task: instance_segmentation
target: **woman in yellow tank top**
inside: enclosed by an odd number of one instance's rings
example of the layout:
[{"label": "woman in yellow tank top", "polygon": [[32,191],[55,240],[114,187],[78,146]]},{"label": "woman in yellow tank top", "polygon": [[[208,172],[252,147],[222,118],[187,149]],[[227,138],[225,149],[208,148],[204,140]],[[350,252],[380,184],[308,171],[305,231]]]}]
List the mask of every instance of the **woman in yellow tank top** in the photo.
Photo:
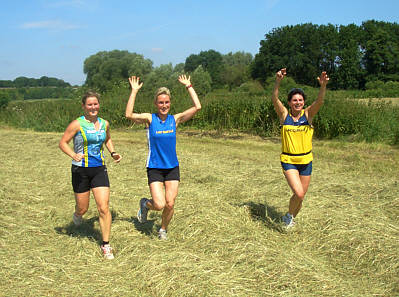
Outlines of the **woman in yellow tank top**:
[{"label": "woman in yellow tank top", "polygon": [[279,87],[282,80],[286,75],[286,67],[276,72],[276,79],[272,96],[272,101],[276,112],[279,118],[281,127],[282,151],[280,158],[284,175],[293,193],[289,203],[289,207],[288,211],[282,218],[283,223],[289,228],[295,225],[294,219],[300,211],[304,198],[309,186],[311,177],[313,156],[312,153],[312,141],[313,131],[312,120],[323,104],[327,84],[329,80],[326,72],[322,72],[317,79],[320,85],[320,88],[317,99],[308,107],[304,108],[306,96],[302,89],[296,88],[292,89],[288,95],[288,99],[289,111],[278,98],[279,92]]}]

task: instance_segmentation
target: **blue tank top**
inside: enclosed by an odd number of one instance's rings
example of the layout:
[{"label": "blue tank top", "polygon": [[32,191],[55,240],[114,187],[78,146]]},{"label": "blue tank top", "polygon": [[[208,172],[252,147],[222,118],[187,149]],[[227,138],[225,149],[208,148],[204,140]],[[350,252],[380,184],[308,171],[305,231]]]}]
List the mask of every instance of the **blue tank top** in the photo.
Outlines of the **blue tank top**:
[{"label": "blue tank top", "polygon": [[103,150],[103,144],[106,138],[106,122],[102,118],[98,118],[99,123],[100,125],[99,130],[96,130],[94,123],[86,120],[84,116],[82,116],[77,119],[80,125],[80,131],[76,133],[73,139],[75,153],[80,153],[84,155],[81,161],[79,162],[72,160],[72,164],[81,167],[96,167],[103,166],[105,162]]},{"label": "blue tank top", "polygon": [[168,115],[164,122],[159,118],[157,114],[152,114],[152,121],[147,130],[147,135],[149,151],[146,166],[148,168],[170,169],[178,166],[179,165],[176,152],[176,123],[173,115]]}]

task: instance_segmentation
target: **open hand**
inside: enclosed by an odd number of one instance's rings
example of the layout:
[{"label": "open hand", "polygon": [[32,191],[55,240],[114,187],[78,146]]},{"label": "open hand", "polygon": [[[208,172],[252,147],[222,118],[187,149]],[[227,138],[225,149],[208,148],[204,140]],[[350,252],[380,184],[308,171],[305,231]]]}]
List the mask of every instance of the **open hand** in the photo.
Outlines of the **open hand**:
[{"label": "open hand", "polygon": [[318,78],[317,76],[317,80],[319,81],[320,86],[326,86],[329,80],[329,78],[326,72],[324,70]]},{"label": "open hand", "polygon": [[139,82],[140,78],[135,76],[131,76],[133,77],[129,77],[129,82],[131,86],[132,90],[137,90],[137,91],[142,87],[143,83],[141,81],[141,83]]},{"label": "open hand", "polygon": [[185,85],[186,86],[191,85],[190,78],[190,77],[189,75],[187,79],[186,75],[180,75],[178,78],[179,82]]}]

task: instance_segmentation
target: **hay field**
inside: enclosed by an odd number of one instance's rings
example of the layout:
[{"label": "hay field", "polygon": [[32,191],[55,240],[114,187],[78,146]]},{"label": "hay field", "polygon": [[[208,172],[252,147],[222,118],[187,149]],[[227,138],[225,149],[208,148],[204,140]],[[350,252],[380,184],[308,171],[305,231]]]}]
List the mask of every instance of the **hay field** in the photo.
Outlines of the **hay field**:
[{"label": "hay field", "polygon": [[354,100],[358,100],[363,103],[367,103],[366,104],[370,102],[375,104],[380,103],[389,103],[393,105],[394,106],[399,106],[399,98],[362,98],[360,99],[356,99]]},{"label": "hay field", "polygon": [[282,174],[279,162],[280,143],[278,139],[268,139],[239,135],[222,136],[185,131],[178,135],[178,148],[182,179],[174,217],[170,226],[168,241],[159,241],[155,236],[160,223],[160,214],[152,212],[146,225],[140,225],[135,218],[139,199],[149,195],[144,168],[147,150],[144,130],[111,131],[117,151],[125,157],[120,164],[113,164],[107,156],[111,185],[111,207],[113,218],[111,242],[115,250],[115,260],[102,260],[98,246],[100,238],[97,211],[93,200],[82,227],[77,228],[71,223],[74,201],[70,181],[70,159],[57,148],[61,133],[40,133],[3,128],[0,130],[1,144],[0,198],[2,203],[0,219],[0,296],[399,296],[399,204],[398,181],[399,150],[385,145],[323,141],[314,141],[315,158],[312,182],[294,231],[285,232],[277,222],[286,210],[290,193]]}]

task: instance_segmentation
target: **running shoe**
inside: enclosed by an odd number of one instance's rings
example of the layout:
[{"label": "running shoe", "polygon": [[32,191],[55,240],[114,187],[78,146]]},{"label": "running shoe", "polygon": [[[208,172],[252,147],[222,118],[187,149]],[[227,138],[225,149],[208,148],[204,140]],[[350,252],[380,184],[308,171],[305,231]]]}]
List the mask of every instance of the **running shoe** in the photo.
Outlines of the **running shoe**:
[{"label": "running shoe", "polygon": [[294,227],[295,223],[293,216],[289,213],[285,213],[287,214],[282,217],[282,222],[284,223],[286,228],[288,229]]},{"label": "running shoe", "polygon": [[101,245],[100,247],[102,251],[103,255],[105,259],[110,260],[114,259],[113,250],[111,246],[109,245],[111,244],[104,244],[106,245]]},{"label": "running shoe", "polygon": [[77,213],[74,213],[73,216],[73,222],[75,226],[77,226],[81,225],[83,220],[82,218],[83,217],[75,214]]},{"label": "running shoe", "polygon": [[137,218],[140,223],[145,223],[147,220],[148,209],[146,205],[146,204],[148,200],[147,198],[143,198],[140,200],[139,207],[140,207],[137,214]]},{"label": "running shoe", "polygon": [[161,240],[167,240],[167,231],[162,229],[160,229],[158,233],[158,238]]}]

